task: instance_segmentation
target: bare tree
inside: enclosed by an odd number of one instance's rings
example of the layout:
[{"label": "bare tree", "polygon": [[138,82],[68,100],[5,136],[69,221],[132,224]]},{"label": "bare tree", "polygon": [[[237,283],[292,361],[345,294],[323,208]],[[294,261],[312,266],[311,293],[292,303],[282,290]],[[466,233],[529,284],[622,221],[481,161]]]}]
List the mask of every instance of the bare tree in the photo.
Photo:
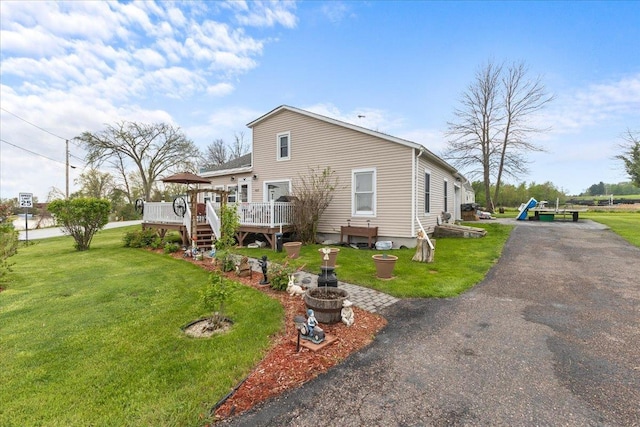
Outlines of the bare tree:
[{"label": "bare tree", "polygon": [[226,163],[229,159],[229,155],[227,146],[222,138],[215,139],[210,145],[209,144],[206,148],[204,156],[204,161],[205,167],[212,167],[220,165]]},{"label": "bare tree", "polygon": [[206,148],[203,160],[204,167],[215,167],[240,157],[248,153],[249,151],[249,145],[244,140],[244,132],[237,132],[234,136],[234,141],[233,145],[229,146],[220,138],[216,139]]},{"label": "bare tree", "polygon": [[87,151],[87,162],[93,166],[98,166],[106,162],[118,172],[124,184],[130,201],[132,197],[128,174],[132,168],[136,177],[140,179],[144,198],[149,201],[154,183],[162,174],[188,170],[195,171],[195,165],[201,154],[193,142],[187,139],[180,129],[164,123],[154,124],[146,124],[122,121],[114,125],[107,125],[106,129],[98,133],[85,132],[80,136],[76,138],[83,143]]},{"label": "bare tree", "polygon": [[334,197],[334,192],[338,185],[338,177],[335,176],[335,171],[328,167],[324,169],[309,167],[308,173],[305,175],[300,174],[297,181],[294,184],[292,192],[293,199],[294,221],[294,230],[303,243],[315,243],[318,224],[325,210],[327,209]]},{"label": "bare tree", "polygon": [[627,129],[626,133],[622,137],[624,141],[620,146],[622,153],[614,157],[615,159],[620,160],[623,164],[626,172],[635,186],[640,187],[640,132]]},{"label": "bare tree", "polygon": [[234,143],[231,149],[230,156],[230,160],[238,158],[248,153],[249,151],[249,146],[244,140],[245,135],[243,131],[235,133],[234,138]]},{"label": "bare tree", "polygon": [[[515,178],[527,171],[527,160],[524,154],[529,151],[539,151],[543,149],[528,141],[530,134],[546,130],[530,125],[530,118],[554,98],[546,94],[544,86],[539,78],[532,80],[527,79],[527,67],[522,63],[516,63],[506,68],[489,60],[486,65],[478,70],[474,80],[463,94],[461,102],[462,106],[454,111],[457,120],[448,124],[448,143],[444,157],[454,162],[456,166],[467,171],[472,176],[481,176],[485,192],[485,202],[487,210],[494,211],[493,201],[498,199],[501,181],[505,175]],[[491,181],[493,177],[496,183],[493,198],[491,194]]]}]

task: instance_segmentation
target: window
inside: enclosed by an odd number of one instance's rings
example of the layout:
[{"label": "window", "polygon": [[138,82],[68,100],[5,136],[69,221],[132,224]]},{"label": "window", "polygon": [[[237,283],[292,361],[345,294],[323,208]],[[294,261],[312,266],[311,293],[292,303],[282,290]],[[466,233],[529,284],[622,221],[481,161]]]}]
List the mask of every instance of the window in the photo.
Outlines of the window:
[{"label": "window", "polygon": [[[213,193],[213,202],[217,203],[221,203],[221,194],[219,193]],[[222,186],[215,186],[214,189],[219,190],[224,190],[224,187]]]},{"label": "window", "polygon": [[290,181],[283,181],[279,182],[265,182],[264,202],[273,200],[276,201],[283,196],[288,196],[290,193]]},{"label": "window", "polygon": [[430,213],[430,174],[429,172],[425,172],[424,185],[424,213]]},{"label": "window", "polygon": [[240,192],[240,202],[248,202],[249,186],[248,184],[241,184],[239,194]]},{"label": "window", "polygon": [[238,188],[237,184],[232,186],[228,186],[227,189],[228,193],[229,192],[227,196],[227,202],[230,203],[235,203],[237,199],[237,194]]},{"label": "window", "polygon": [[448,212],[448,181],[445,180],[444,183],[444,189],[443,187],[444,195],[444,211],[447,212]]},{"label": "window", "polygon": [[353,171],[353,179],[352,184],[353,192],[352,207],[353,215],[375,215],[376,191],[376,172],[374,168],[369,170],[357,170]]},{"label": "window", "polygon": [[290,132],[283,133],[277,134],[277,160],[289,160],[290,158],[291,141],[290,140]]}]

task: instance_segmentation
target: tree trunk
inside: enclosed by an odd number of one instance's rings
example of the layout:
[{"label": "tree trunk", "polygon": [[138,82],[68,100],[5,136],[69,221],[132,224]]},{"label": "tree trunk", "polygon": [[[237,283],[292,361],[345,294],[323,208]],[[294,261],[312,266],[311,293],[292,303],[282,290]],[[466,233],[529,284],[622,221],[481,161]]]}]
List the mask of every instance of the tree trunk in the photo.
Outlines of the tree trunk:
[{"label": "tree trunk", "polygon": [[429,242],[426,238],[418,238],[418,243],[416,247],[416,252],[412,259],[414,261],[430,263],[434,261],[435,249],[435,240],[432,239],[431,241],[434,247],[434,249],[431,249]]}]

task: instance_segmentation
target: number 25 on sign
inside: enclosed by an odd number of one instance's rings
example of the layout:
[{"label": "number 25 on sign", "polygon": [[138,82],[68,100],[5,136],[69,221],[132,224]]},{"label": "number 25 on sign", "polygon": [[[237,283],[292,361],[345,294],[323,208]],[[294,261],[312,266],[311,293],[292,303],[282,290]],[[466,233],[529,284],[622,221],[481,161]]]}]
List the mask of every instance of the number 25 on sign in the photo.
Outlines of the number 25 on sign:
[{"label": "number 25 on sign", "polygon": [[32,208],[33,206],[33,194],[31,193],[19,193],[19,206],[25,208]]}]

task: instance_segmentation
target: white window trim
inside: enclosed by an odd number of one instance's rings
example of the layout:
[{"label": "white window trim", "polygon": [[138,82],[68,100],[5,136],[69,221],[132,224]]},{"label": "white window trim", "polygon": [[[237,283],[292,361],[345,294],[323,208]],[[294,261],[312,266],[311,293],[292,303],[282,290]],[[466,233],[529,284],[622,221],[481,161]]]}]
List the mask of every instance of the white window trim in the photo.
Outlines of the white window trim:
[{"label": "white window trim", "polygon": [[[237,203],[238,201],[238,193],[239,189],[238,184],[230,184],[226,186],[226,191],[230,193],[227,194],[227,202],[230,203]],[[229,196],[231,196],[231,192],[230,189],[235,187],[236,190],[234,194],[233,192],[234,201],[230,202],[229,200]]]},{"label": "white window trim", "polygon": [[[352,169],[352,175],[351,198],[352,204],[351,211],[353,217],[375,217],[377,209],[377,172],[376,168],[365,168],[363,169]],[[355,192],[356,184],[355,179],[357,173],[364,173],[367,172],[373,172],[373,181],[372,190],[373,194],[372,203],[372,211],[364,211],[356,212],[356,201]]]},{"label": "white window trim", "polygon": [[[292,146],[291,139],[291,133],[289,130],[288,132],[284,132],[276,134],[276,160],[279,161],[283,161],[290,160],[291,156],[291,150]],[[280,154],[280,138],[284,136],[288,137],[287,138],[288,144],[288,156],[286,157],[281,157]]]},{"label": "white window trim", "polygon": [[[218,193],[212,193],[212,202],[215,203],[221,203],[222,199],[222,195]],[[217,185],[212,188],[215,190],[223,190],[223,192],[225,188],[224,185]],[[217,199],[219,198],[220,200],[218,201]]]},{"label": "white window trim", "polygon": [[292,188],[292,184],[291,179],[271,179],[271,180],[263,182],[263,202],[269,202],[268,185],[274,183],[279,183],[284,182],[288,183],[288,193],[291,194]]}]

